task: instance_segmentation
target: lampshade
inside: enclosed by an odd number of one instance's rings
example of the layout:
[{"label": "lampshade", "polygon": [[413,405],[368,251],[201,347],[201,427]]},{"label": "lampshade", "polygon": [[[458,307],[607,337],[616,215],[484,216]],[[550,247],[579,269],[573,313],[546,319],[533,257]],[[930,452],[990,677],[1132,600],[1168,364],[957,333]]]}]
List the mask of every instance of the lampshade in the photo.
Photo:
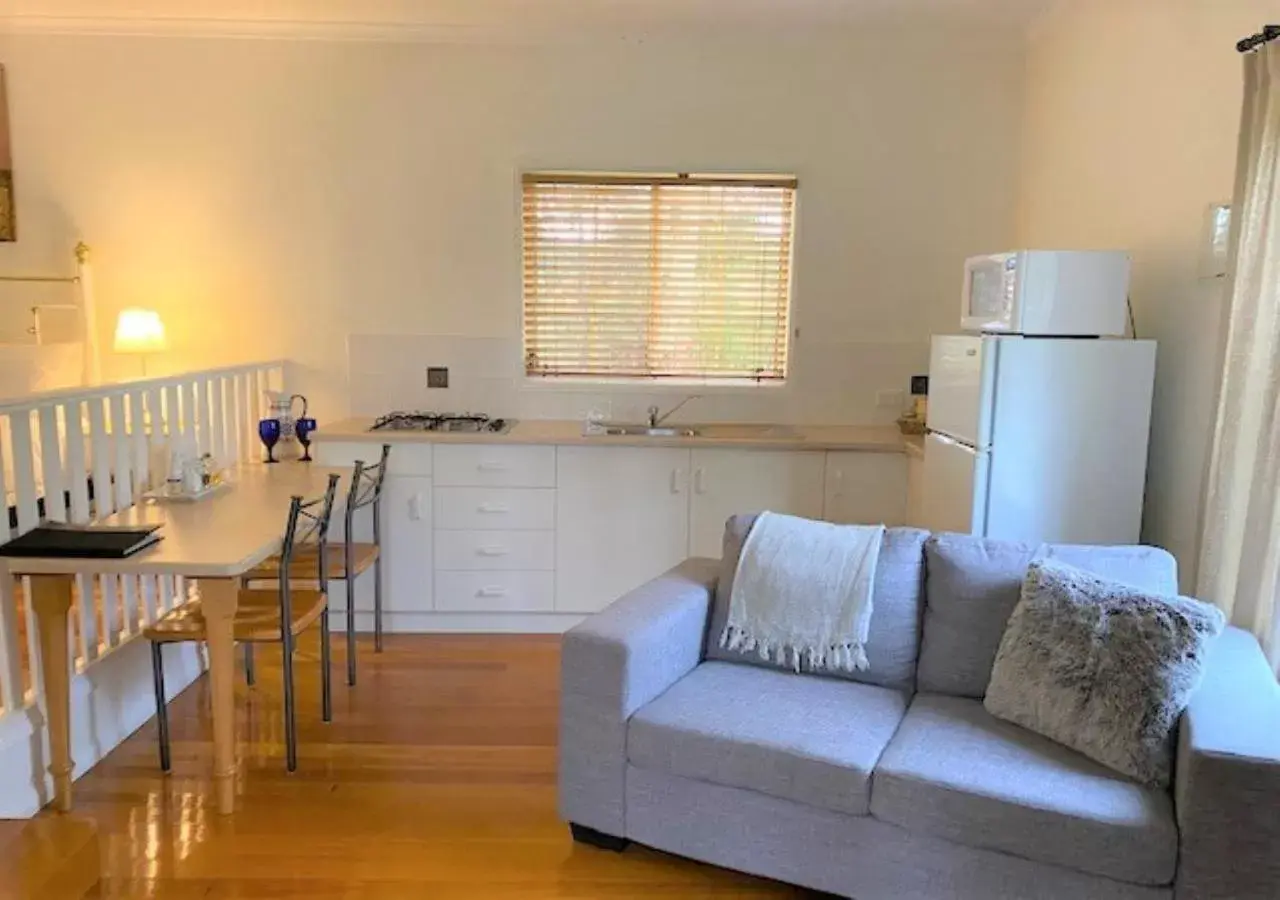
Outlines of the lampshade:
[{"label": "lampshade", "polygon": [[126,308],[120,312],[116,327],[114,339],[114,351],[121,353],[151,353],[167,350],[167,343],[164,326],[157,312],[140,308]]}]

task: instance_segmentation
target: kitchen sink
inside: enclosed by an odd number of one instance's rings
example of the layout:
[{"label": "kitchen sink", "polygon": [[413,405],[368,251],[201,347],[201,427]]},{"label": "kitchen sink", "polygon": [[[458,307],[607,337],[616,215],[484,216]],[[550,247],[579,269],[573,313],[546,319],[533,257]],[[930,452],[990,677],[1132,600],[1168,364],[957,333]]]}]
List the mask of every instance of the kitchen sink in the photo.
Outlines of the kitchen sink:
[{"label": "kitchen sink", "polygon": [[789,425],[737,423],[716,423],[675,426],[665,426],[651,427],[646,424],[616,423],[603,423],[598,433],[607,436],[650,437],[659,438],[703,438],[713,440],[795,440],[798,436],[797,431]]},{"label": "kitchen sink", "polygon": [[681,427],[652,427],[642,424],[625,424],[607,423],[602,426],[604,435],[613,436],[681,437],[697,437],[700,433],[693,428]]}]

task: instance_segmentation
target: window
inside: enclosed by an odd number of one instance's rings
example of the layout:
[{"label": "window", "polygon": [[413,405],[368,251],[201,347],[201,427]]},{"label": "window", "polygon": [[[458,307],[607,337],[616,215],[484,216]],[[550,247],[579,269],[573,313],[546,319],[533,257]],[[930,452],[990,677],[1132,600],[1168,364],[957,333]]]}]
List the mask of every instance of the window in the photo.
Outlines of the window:
[{"label": "window", "polygon": [[528,376],[597,378],[780,382],[787,376],[792,251],[796,180],[790,177],[649,175],[529,174],[523,177],[523,272],[525,365]]}]

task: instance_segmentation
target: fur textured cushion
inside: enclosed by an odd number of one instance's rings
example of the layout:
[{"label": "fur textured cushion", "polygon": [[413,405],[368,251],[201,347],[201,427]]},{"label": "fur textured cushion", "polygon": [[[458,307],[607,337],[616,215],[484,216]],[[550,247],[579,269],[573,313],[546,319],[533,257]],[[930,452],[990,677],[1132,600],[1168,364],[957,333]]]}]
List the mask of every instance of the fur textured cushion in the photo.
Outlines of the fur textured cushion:
[{"label": "fur textured cushion", "polygon": [[1140,782],[1167,788],[1171,778],[1175,725],[1201,678],[1207,646],[1224,628],[1224,616],[1217,608],[1189,598],[1156,595],[1049,559],[1031,563],[1023,585],[1021,597],[1010,618],[996,658],[984,703],[989,713],[1042,734]]}]

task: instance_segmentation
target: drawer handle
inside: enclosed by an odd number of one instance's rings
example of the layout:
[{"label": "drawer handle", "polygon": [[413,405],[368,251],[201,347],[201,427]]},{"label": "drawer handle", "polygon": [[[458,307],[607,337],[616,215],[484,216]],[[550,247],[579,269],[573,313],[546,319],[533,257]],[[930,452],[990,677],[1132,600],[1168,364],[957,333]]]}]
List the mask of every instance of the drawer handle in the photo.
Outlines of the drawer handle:
[{"label": "drawer handle", "polygon": [[508,466],[499,462],[480,462],[477,466],[477,470],[484,472],[503,472],[508,471]]},{"label": "drawer handle", "polygon": [[507,589],[498,587],[488,587],[477,590],[477,596],[484,598],[498,598],[507,596]]},{"label": "drawer handle", "polygon": [[510,512],[510,508],[506,505],[498,504],[482,503],[477,508],[477,512],[483,514],[504,514]]},{"label": "drawer handle", "polygon": [[508,549],[501,547],[491,546],[489,547],[483,547],[478,549],[478,555],[486,557],[500,557],[508,554]]}]

